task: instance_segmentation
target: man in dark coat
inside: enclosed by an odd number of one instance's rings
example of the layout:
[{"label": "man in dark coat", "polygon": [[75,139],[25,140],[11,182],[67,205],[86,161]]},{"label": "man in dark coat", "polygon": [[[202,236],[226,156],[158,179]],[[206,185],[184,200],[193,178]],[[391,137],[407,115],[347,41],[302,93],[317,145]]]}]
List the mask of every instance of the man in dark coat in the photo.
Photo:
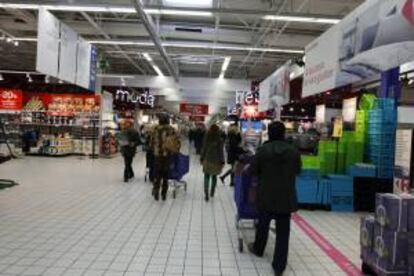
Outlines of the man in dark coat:
[{"label": "man in dark coat", "polygon": [[259,148],[251,166],[252,173],[256,175],[258,179],[257,206],[259,213],[259,219],[256,232],[256,238],[254,244],[249,245],[249,250],[259,257],[263,256],[268,237],[270,223],[272,219],[276,219],[276,243],[272,266],[276,275],[282,275],[287,265],[290,231],[291,214],[298,210],[298,204],[295,184],[296,176],[300,174],[302,165],[299,151],[292,145],[285,141],[285,127],[283,123],[279,122],[274,122],[268,126],[269,137],[269,141]]},{"label": "man in dark coat", "polygon": [[124,173],[124,182],[128,182],[132,178],[134,177],[134,173],[132,165],[134,156],[135,156],[137,150],[137,146],[141,143],[140,134],[134,129],[133,122],[125,121],[122,126],[122,130],[118,138],[118,141],[120,145],[120,150],[122,155],[124,159],[125,166]]}]

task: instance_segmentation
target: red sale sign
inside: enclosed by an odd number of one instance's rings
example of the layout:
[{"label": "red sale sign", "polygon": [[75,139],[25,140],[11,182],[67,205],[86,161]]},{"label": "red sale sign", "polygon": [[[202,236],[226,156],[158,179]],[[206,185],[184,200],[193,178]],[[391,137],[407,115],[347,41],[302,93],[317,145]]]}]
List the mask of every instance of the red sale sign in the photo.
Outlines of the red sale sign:
[{"label": "red sale sign", "polygon": [[22,110],[23,106],[23,97],[22,92],[21,90],[13,89],[0,89],[0,110],[13,111],[18,111]]},{"label": "red sale sign", "polygon": [[195,116],[204,116],[209,114],[209,107],[208,105],[200,104],[191,104],[181,103],[180,106],[180,113],[187,114]]},{"label": "red sale sign", "polygon": [[204,123],[205,121],[205,117],[203,116],[191,116],[189,117],[190,121],[198,123]]}]

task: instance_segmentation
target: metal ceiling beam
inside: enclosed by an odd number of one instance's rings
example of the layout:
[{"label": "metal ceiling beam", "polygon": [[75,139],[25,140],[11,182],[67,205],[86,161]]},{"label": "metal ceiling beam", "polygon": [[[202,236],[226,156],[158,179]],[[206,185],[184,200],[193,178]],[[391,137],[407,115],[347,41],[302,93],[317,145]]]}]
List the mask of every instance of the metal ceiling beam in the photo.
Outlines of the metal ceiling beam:
[{"label": "metal ceiling beam", "polygon": [[142,4],[140,0],[131,0],[131,1],[135,8],[137,13],[141,18],[143,21],[143,23],[149,34],[151,39],[154,43],[155,48],[158,50],[169,72],[178,83],[179,80],[179,75],[178,71],[171,60],[162,44],[161,40],[157,34],[155,28],[154,30],[154,25],[151,18],[147,15]]},{"label": "metal ceiling beam", "polygon": [[[99,33],[107,39],[110,40],[112,39],[100,26],[98,23],[96,23],[94,19],[89,16],[86,12],[81,12],[82,16],[96,29]],[[126,59],[137,69],[142,73],[145,75],[146,73],[146,71],[132,59],[129,55],[125,53],[119,45],[115,45],[114,48],[119,51],[120,51],[121,55]]]}]

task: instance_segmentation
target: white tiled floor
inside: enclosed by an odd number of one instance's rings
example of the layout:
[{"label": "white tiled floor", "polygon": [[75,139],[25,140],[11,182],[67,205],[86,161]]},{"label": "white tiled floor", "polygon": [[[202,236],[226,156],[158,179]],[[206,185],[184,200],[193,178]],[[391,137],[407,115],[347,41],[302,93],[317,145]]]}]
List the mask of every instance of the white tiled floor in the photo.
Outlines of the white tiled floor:
[{"label": "white tiled floor", "polygon": [[[0,178],[12,178],[22,184],[11,189],[0,191],[0,275],[109,275],[113,276],[146,275],[272,275],[270,263],[274,242],[272,236],[265,258],[260,259],[245,253],[239,253],[237,247],[237,234],[234,224],[235,211],[232,199],[231,188],[220,185],[215,199],[208,203],[203,202],[201,170],[194,157],[190,174],[186,176],[189,186],[187,193],[180,192],[176,200],[170,199],[166,202],[154,202],[150,196],[151,186],[143,181],[143,159],[140,154],[135,161],[137,179],[127,184],[121,182],[122,159],[107,159],[91,160],[74,157],[61,159],[43,158],[27,158],[8,162],[0,165]],[[358,250],[358,215],[347,215],[322,212],[301,212],[301,215],[355,263],[359,265]],[[289,265],[286,275],[346,275],[298,228],[293,224]],[[246,237],[251,240],[253,232],[247,230]]]}]

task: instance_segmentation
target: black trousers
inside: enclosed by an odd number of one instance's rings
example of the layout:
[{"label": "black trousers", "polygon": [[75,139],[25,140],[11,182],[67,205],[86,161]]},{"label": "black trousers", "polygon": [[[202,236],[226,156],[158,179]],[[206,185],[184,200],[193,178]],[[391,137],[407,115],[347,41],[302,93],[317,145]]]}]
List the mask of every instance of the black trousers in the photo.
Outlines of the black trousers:
[{"label": "black trousers", "polygon": [[168,180],[170,164],[170,158],[168,157],[155,157],[154,160],[154,182],[153,191],[155,195],[159,195],[159,192],[162,187],[161,193],[165,197],[168,191]]},{"label": "black trousers", "polygon": [[270,225],[271,222],[274,218],[276,221],[276,242],[272,265],[275,271],[279,272],[283,272],[286,268],[287,264],[289,247],[290,232],[291,214],[279,214],[268,212],[262,212],[260,213],[256,232],[256,237],[254,245],[254,250],[258,255],[262,256],[264,253],[268,238]]},{"label": "black trousers", "polygon": [[124,173],[124,180],[126,181],[134,177],[134,172],[132,166],[134,155],[132,154],[125,154],[123,155],[124,159],[124,165],[125,163]]}]

